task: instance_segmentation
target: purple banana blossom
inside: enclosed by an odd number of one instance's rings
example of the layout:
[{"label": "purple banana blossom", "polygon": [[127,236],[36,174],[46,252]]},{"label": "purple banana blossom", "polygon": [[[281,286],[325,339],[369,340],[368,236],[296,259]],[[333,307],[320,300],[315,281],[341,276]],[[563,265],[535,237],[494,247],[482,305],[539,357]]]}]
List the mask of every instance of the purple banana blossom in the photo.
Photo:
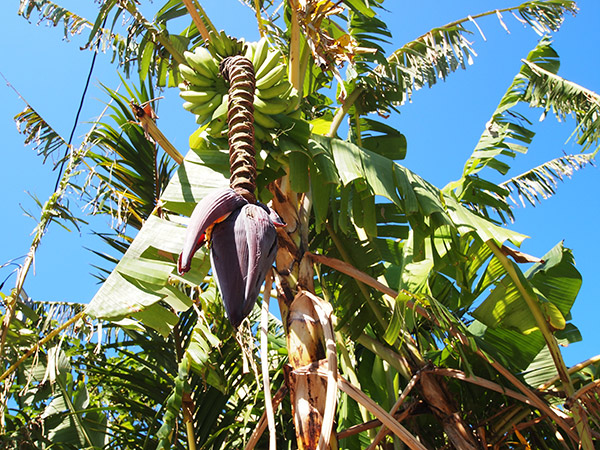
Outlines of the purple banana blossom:
[{"label": "purple banana blossom", "polygon": [[277,234],[274,226],[284,226],[278,215],[268,207],[260,203],[252,204],[232,189],[228,188],[211,194],[198,203],[191,217],[183,250],[178,260],[178,270],[182,274],[189,270],[194,253],[206,242],[211,242],[211,260],[213,273],[222,296],[227,316],[235,329],[252,310],[269,267],[273,264],[277,250]]},{"label": "purple banana blossom", "polygon": [[249,203],[246,199],[230,188],[211,192],[197,204],[191,216],[187,231],[183,249],[178,260],[178,270],[180,274],[184,274],[190,270],[192,258],[196,252],[205,242],[210,241],[210,235],[213,225],[224,220],[231,212]]}]

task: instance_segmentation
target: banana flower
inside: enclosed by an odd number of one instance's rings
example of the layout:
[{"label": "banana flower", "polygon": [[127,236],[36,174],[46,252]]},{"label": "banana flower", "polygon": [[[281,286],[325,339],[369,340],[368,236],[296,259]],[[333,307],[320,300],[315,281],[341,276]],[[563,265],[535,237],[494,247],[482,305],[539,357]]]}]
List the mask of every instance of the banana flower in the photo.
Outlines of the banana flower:
[{"label": "banana flower", "polygon": [[211,193],[201,200],[195,208],[190,220],[183,249],[178,261],[178,272],[183,274],[189,271],[193,255],[205,243],[209,243],[213,274],[222,297],[227,315],[233,327],[237,328],[242,321],[252,310],[267,272],[274,262],[277,249],[277,234],[275,226],[286,226],[276,213],[262,203],[251,204],[231,187]]}]

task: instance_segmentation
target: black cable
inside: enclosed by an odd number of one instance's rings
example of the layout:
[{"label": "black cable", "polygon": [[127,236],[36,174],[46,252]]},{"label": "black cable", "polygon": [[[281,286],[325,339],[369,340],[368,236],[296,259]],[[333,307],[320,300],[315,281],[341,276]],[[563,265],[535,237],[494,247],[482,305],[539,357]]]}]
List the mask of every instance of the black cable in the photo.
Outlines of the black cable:
[{"label": "black cable", "polygon": [[[90,68],[80,102],[76,115],[72,130],[71,131],[65,152],[59,170],[56,182],[54,191],[57,190],[59,185],[67,155],[69,151],[72,141],[78,122],[80,114],[82,110],[86,94],[88,89],[95,64],[96,59],[99,49],[100,39],[98,39],[94,52]],[[108,16],[105,16],[102,24],[100,28],[104,29]]]},{"label": "black cable", "polygon": [[94,53],[84,89],[81,98],[74,122],[65,151],[59,170],[57,178],[55,185],[55,191],[57,190],[59,185],[69,149],[76,130],[80,114],[82,110],[85,98],[90,82],[95,64],[96,59],[98,52],[97,47]]}]

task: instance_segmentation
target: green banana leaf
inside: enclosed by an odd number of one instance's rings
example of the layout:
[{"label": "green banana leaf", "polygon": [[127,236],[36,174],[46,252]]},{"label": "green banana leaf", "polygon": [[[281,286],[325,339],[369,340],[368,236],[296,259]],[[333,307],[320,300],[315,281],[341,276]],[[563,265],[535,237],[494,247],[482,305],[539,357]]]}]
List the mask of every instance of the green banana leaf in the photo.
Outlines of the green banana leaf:
[{"label": "green banana leaf", "polygon": [[[99,319],[117,320],[130,316],[166,335],[177,320],[175,312],[185,310],[191,306],[191,300],[174,285],[182,281],[196,285],[201,283],[208,272],[210,265],[207,250],[202,250],[196,253],[191,271],[182,278],[177,273],[177,257],[183,247],[186,229],[180,216],[166,214],[163,218],[154,215],[150,216],[119,263],[86,308],[86,314]],[[165,206],[177,212],[191,213],[197,201],[212,188],[224,186],[226,180],[222,174],[205,165],[197,154],[192,150],[167,187],[161,200]]]},{"label": "green banana leaf", "polygon": [[[522,370],[526,370],[545,345],[543,337],[528,306],[509,275],[505,274],[480,306],[473,311],[472,316],[477,320],[468,328],[471,332],[493,346],[512,365]],[[521,281],[529,292],[537,299],[551,329],[564,331],[573,328],[567,328],[566,320],[581,286],[581,276],[575,267],[571,250],[564,248],[562,241],[551,250],[537,263],[521,276]],[[517,273],[522,273],[516,266]]]}]

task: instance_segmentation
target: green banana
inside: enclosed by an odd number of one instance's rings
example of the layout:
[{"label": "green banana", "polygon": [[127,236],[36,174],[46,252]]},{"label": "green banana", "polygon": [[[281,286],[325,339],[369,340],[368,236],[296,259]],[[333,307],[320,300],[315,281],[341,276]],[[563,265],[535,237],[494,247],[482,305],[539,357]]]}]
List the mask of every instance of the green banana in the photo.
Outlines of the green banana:
[{"label": "green banana", "polygon": [[198,105],[196,103],[188,102],[187,101],[183,103],[183,108],[188,111],[190,111]]},{"label": "green banana", "polygon": [[254,129],[255,143],[256,141],[257,140],[264,141],[266,137],[266,131],[256,123],[254,125]]},{"label": "green banana", "polygon": [[218,75],[218,66],[209,51],[203,47],[197,47],[193,53],[185,51],[184,56],[191,67],[204,77],[215,79]]},{"label": "green banana", "polygon": [[290,93],[287,97],[287,106],[284,112],[285,114],[289,114],[293,112],[298,109],[299,105],[299,96],[298,91],[294,88],[293,88]]},{"label": "green banana", "polygon": [[256,47],[256,43],[246,43],[246,49],[244,55],[244,57],[252,61],[253,60],[253,56],[255,52]]},{"label": "green banana", "polygon": [[196,123],[200,125],[202,125],[206,123],[210,118],[211,116],[211,112],[200,115],[196,115]]},{"label": "green banana", "polygon": [[224,57],[233,56],[235,53],[235,44],[230,37],[226,34],[224,30],[221,30],[219,34],[220,34],[220,38],[224,51],[223,55]]},{"label": "green banana", "polygon": [[203,104],[208,102],[217,95],[217,91],[202,91],[188,90],[184,90],[179,93],[180,97],[185,101],[194,103],[199,104]]},{"label": "green banana", "polygon": [[201,75],[196,71],[190,67],[180,63],[179,68],[180,72],[183,78],[191,84],[201,87],[207,87],[215,85],[215,80],[210,78],[205,77]]},{"label": "green banana", "polygon": [[268,53],[268,42],[266,37],[262,37],[256,46],[255,52],[254,52],[252,61],[255,71],[262,65],[266,58]]},{"label": "green banana", "polygon": [[271,117],[260,112],[256,110],[254,112],[254,117],[255,123],[262,127],[266,129],[278,128],[280,125],[278,122]]},{"label": "green banana", "polygon": [[213,120],[218,118],[222,116],[224,116],[226,121],[226,119],[228,110],[228,102],[229,98],[228,94],[226,94],[222,96],[222,100],[220,105],[216,108],[212,116]]},{"label": "green banana", "polygon": [[212,118],[212,114],[215,109],[219,106],[222,100],[222,94],[216,93],[216,95],[210,100],[206,102],[198,104],[190,111],[199,116],[207,115],[207,118]]},{"label": "green banana", "polygon": [[294,119],[302,119],[302,110],[300,109],[296,109],[296,110],[288,114],[288,116]]},{"label": "green banana", "polygon": [[264,61],[260,67],[255,67],[255,77],[257,81],[264,76],[272,70],[280,61],[282,56],[280,52],[276,50],[273,50],[268,52],[267,56]]},{"label": "green banana", "polygon": [[292,86],[287,80],[285,80],[267,89],[256,89],[256,96],[264,100],[266,100],[277,97],[282,98],[286,98],[289,92],[291,92]]},{"label": "green banana", "polygon": [[215,137],[221,137],[223,131],[227,125],[227,121],[225,117],[219,117],[209,122],[206,130],[209,135]]},{"label": "green banana", "polygon": [[288,106],[288,102],[283,99],[271,99],[266,102],[263,100],[255,96],[254,100],[254,104],[255,112],[257,111],[260,113],[268,115],[273,115],[281,113],[285,111]]},{"label": "green banana", "polygon": [[227,56],[226,51],[225,44],[222,38],[217,34],[218,35],[213,35],[213,37],[210,42],[210,44],[215,53],[223,58]]},{"label": "green banana", "polygon": [[285,64],[280,64],[274,68],[264,76],[258,80],[257,78],[256,88],[260,90],[267,89],[275,85],[279,82],[284,79],[286,72],[287,68]]}]

